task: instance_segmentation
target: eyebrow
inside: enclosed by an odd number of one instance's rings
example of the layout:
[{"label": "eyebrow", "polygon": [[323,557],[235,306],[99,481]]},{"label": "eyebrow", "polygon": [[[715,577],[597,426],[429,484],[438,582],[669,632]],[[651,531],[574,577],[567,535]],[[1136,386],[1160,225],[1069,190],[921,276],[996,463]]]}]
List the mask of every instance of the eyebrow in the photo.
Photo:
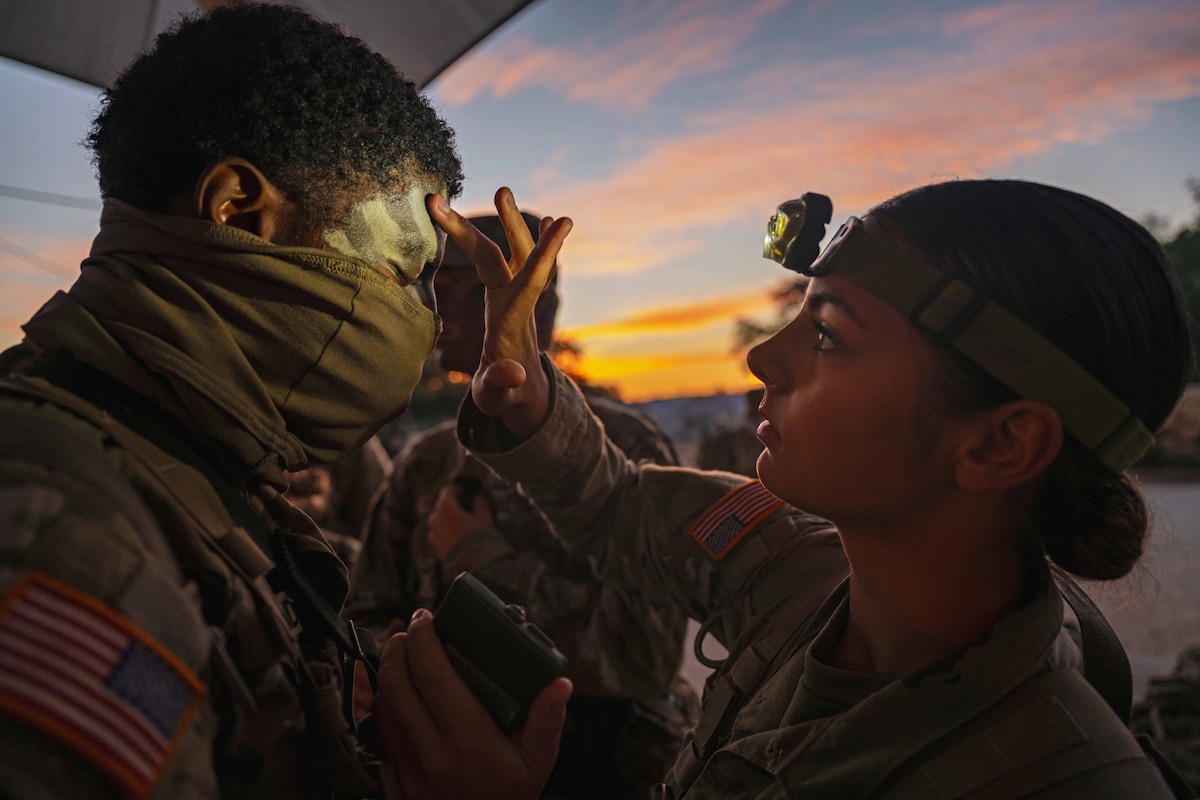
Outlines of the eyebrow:
[{"label": "eyebrow", "polygon": [[810,314],[819,311],[823,306],[828,305],[836,307],[848,316],[860,327],[867,329],[866,325],[861,318],[839,293],[829,290],[817,292],[807,292],[805,296],[805,304],[809,306]]}]

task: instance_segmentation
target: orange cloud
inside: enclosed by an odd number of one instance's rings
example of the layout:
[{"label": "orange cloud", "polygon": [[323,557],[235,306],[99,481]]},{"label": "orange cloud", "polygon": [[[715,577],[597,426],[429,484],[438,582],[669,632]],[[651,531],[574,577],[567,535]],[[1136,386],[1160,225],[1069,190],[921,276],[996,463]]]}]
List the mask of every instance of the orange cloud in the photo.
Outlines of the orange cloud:
[{"label": "orange cloud", "polygon": [[6,280],[3,283],[3,296],[0,300],[0,349],[6,348],[21,341],[23,334],[20,328],[32,315],[42,305],[58,290],[68,288],[72,281],[50,282],[41,282],[33,284],[16,283]]},{"label": "orange cloud", "polygon": [[772,307],[774,303],[766,291],[731,297],[722,297],[698,303],[649,309],[609,322],[593,325],[562,329],[560,335],[566,339],[591,340],[610,337],[635,336],[657,333],[679,333],[717,323],[727,324],[737,317],[753,314]]},{"label": "orange cloud", "polygon": [[626,402],[641,402],[668,397],[689,396],[704,396],[712,394],[741,392],[761,384],[747,371],[743,357],[724,352],[685,355],[653,354],[626,357],[614,356],[589,356],[585,353],[576,366],[579,371],[592,382],[615,387]]}]

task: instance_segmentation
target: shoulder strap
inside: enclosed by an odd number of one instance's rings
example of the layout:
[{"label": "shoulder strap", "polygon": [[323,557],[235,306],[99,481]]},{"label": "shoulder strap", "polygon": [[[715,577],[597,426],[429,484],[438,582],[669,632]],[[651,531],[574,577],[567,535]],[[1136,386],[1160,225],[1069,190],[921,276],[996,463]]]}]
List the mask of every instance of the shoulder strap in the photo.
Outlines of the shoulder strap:
[{"label": "shoulder strap", "polygon": [[[76,414],[110,436],[188,514],[207,538],[207,544],[241,577],[282,627],[275,632],[292,650],[299,666],[308,723],[316,740],[320,742],[337,796],[366,796],[377,788],[377,779],[369,774],[359,756],[358,728],[353,717],[353,682],[354,656],[341,658],[341,714],[335,700],[338,668],[328,665],[332,673],[306,661],[297,640],[285,630],[284,615],[273,592],[284,591],[305,610],[304,600],[325,602],[296,568],[291,576],[299,574],[306,583],[292,582],[237,522],[204,474],[188,466],[200,456],[178,458],[123,424],[106,410],[52,382],[19,376],[0,377],[0,391],[42,399]],[[121,477],[101,451],[77,441],[66,442],[60,429],[46,437],[54,446],[31,448],[29,438],[0,435],[0,445],[15,455],[80,478],[100,490],[111,491],[133,525],[145,526],[152,540],[161,529],[133,487]],[[378,661],[372,637],[340,622],[322,630],[340,647],[343,656],[354,653],[366,663],[374,685]],[[220,673],[224,648],[215,642],[216,669]],[[306,586],[307,597],[293,590],[298,586]],[[291,556],[285,545],[277,551]],[[351,642],[353,649],[342,646],[343,641]]]},{"label": "shoulder strap", "polygon": [[1035,678],[1006,697],[988,713],[989,724],[946,749],[882,793],[889,800],[922,800],[929,798],[948,799],[969,796],[974,800],[1000,800],[1026,795],[1103,766],[1129,760],[1142,760],[1147,778],[1151,769],[1137,741],[1079,672],[1071,668],[1059,668]]},{"label": "shoulder strap", "polygon": [[1132,677],[1128,658],[1122,645],[1101,611],[1071,577],[1060,569],[1052,566],[1051,571],[1060,592],[1076,614],[1080,624],[1083,662],[1083,675],[1106,701],[1125,726],[1130,722],[1132,702]]},{"label": "shoulder strap", "polygon": [[[81,362],[46,361],[25,373],[46,383],[10,378],[3,381],[5,389],[41,398],[75,412],[110,435],[118,444],[150,466],[150,472],[169,493],[199,517],[203,529],[215,532],[245,531],[261,553],[237,537],[221,537],[222,553],[232,546],[244,557],[257,557],[270,580],[297,600],[307,614],[350,660],[350,671],[356,658],[365,662],[373,684],[377,674],[378,656],[373,637],[339,616],[305,576],[283,536],[269,531],[249,504],[201,453],[200,446],[161,410],[103,372]],[[189,481],[184,473],[162,462],[162,453],[191,467],[204,478],[205,484]],[[210,495],[204,497],[205,485]]]},{"label": "shoulder strap", "polygon": [[690,744],[682,749],[675,765],[673,776],[683,795],[699,775],[707,761],[720,746],[728,735],[734,719],[746,700],[770,673],[780,657],[794,652],[816,636],[821,627],[848,592],[848,577],[828,595],[815,612],[808,611],[811,606],[793,601],[784,605],[753,644],[738,655],[731,665],[727,665],[705,694],[699,721]]}]

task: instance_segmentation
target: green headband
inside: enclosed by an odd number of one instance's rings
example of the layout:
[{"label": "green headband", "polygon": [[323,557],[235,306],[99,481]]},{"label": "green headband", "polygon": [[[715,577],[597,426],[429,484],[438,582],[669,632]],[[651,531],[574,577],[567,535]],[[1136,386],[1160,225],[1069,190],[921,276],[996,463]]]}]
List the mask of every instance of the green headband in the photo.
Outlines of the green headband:
[{"label": "green headband", "polygon": [[925,336],[955,349],[1022,397],[1046,403],[1059,415],[1066,433],[1093,452],[1104,465],[1118,475],[1140,458],[1154,442],[1154,436],[1126,405],[1092,375],[1026,323],[992,301],[962,277],[943,272],[907,254],[883,240],[871,235],[859,219],[852,216],[833,238],[818,259],[799,272],[814,277],[835,272],[901,311]]}]

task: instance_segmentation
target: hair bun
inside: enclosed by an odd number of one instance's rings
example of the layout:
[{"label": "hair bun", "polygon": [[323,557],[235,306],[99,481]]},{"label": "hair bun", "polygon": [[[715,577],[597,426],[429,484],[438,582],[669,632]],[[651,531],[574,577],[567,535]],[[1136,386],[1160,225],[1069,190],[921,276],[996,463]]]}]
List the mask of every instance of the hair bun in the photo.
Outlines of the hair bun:
[{"label": "hair bun", "polygon": [[1065,571],[1084,579],[1113,580],[1126,576],[1143,553],[1149,530],[1149,512],[1142,494],[1126,474],[1093,483],[1093,492],[1075,494],[1079,502],[1069,503],[1043,498],[1034,509],[1036,527],[1040,531],[1047,556]]}]

